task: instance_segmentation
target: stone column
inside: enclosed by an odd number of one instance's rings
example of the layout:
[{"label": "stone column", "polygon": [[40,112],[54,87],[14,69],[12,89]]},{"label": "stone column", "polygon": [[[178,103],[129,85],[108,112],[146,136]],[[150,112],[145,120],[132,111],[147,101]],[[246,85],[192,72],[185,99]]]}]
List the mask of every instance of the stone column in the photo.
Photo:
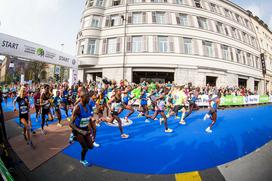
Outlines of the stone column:
[{"label": "stone column", "polygon": [[250,77],[249,78],[247,81],[247,89],[250,89],[253,93],[254,89],[254,78]]}]

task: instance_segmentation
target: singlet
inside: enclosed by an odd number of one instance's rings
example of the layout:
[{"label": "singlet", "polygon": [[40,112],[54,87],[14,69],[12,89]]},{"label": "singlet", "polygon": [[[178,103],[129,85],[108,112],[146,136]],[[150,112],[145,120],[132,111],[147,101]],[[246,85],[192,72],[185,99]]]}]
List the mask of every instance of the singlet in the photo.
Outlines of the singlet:
[{"label": "singlet", "polygon": [[158,108],[158,110],[162,111],[165,110],[165,101],[163,100],[159,100],[157,104]]},{"label": "singlet", "polygon": [[217,110],[218,106],[216,102],[216,100],[219,98],[216,97],[210,100],[211,102],[211,107],[216,110]]},{"label": "singlet", "polygon": [[146,91],[144,91],[142,96],[141,99],[141,105],[147,105],[147,95]]},{"label": "singlet", "polygon": [[19,113],[20,115],[24,114],[28,114],[29,110],[28,109],[28,103],[29,101],[27,97],[22,98],[18,96],[16,99],[17,104],[18,102],[19,108]]},{"label": "singlet", "polygon": [[50,108],[50,104],[49,99],[51,98],[49,94],[49,96],[45,94],[44,94],[43,98],[43,102],[48,101],[45,105],[42,106],[43,109],[49,109]]},{"label": "singlet", "polygon": [[39,94],[35,94],[34,97],[35,106],[39,107],[40,105],[40,92]]},{"label": "singlet", "polygon": [[56,98],[55,96],[53,103],[54,103],[54,107],[58,109],[60,105],[61,101],[61,99],[58,95]]},{"label": "singlet", "polygon": [[5,99],[8,95],[9,90],[6,88],[4,88],[2,92],[4,98],[5,96]]},{"label": "singlet", "polygon": [[186,97],[185,93],[183,91],[179,91],[175,96],[175,105],[183,105],[184,100]]},{"label": "singlet", "polygon": [[65,90],[63,91],[62,100],[67,101],[68,95],[69,94],[68,90]]},{"label": "singlet", "polygon": [[92,116],[90,106],[87,105],[86,107],[87,111],[84,109],[81,103],[78,104],[78,105],[80,109],[80,115],[78,115],[75,121],[75,125],[79,128],[87,128],[90,122],[91,116]]},{"label": "singlet", "polygon": [[93,117],[93,113],[95,109],[96,105],[95,101],[94,101],[91,99],[90,98],[89,105],[91,112],[91,113]]},{"label": "singlet", "polygon": [[115,97],[115,102],[113,102],[111,106],[114,112],[118,112],[122,105],[121,99],[116,99]]},{"label": "singlet", "polygon": [[126,96],[123,97],[122,102],[126,104],[127,105],[128,105],[130,98],[131,94],[130,90],[129,92],[127,92]]}]

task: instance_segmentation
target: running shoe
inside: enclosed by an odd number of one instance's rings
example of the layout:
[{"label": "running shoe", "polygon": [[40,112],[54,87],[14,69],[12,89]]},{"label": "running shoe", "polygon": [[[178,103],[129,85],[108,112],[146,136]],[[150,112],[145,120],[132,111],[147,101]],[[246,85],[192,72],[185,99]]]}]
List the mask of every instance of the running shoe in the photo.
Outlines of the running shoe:
[{"label": "running shoe", "polygon": [[86,167],[90,166],[89,165],[88,161],[86,160],[82,161],[81,159],[80,163],[84,165]]},{"label": "running shoe", "polygon": [[42,128],[41,130],[41,134],[46,135],[46,133]]},{"label": "running shoe", "polygon": [[175,119],[180,119],[180,117],[178,116],[176,116]]},{"label": "running shoe", "polygon": [[212,133],[212,131],[209,126],[205,131],[208,133]]},{"label": "running shoe", "polygon": [[121,138],[126,139],[130,136],[126,134],[122,134],[121,137]]},{"label": "running shoe", "polygon": [[168,128],[168,129],[164,131],[167,133],[172,133],[174,131],[172,129]]},{"label": "running shoe", "polygon": [[206,113],[203,119],[204,120],[208,119],[209,118],[211,117],[207,114]]},{"label": "running shoe", "polygon": [[157,118],[153,119],[156,121],[159,119]]},{"label": "running shoe", "polygon": [[72,134],[70,134],[69,140],[69,144],[72,144],[74,142],[75,136]]},{"label": "running shoe", "polygon": [[57,125],[58,127],[62,127],[62,124],[58,123]]},{"label": "running shoe", "polygon": [[68,117],[67,120],[69,123],[71,121],[70,117]]},{"label": "running shoe", "polygon": [[138,118],[142,117],[143,116],[141,112],[139,115],[138,113]]},{"label": "running shoe", "polygon": [[168,118],[171,116],[168,114],[165,116]]},{"label": "running shoe", "polygon": [[32,129],[31,128],[31,133],[34,134],[36,134],[36,131]]},{"label": "running shoe", "polygon": [[100,124],[96,124],[96,127],[100,127]]},{"label": "running shoe", "polygon": [[187,123],[183,120],[180,120],[179,124],[185,125]]},{"label": "running shoe", "polygon": [[27,144],[30,145],[31,148],[34,149],[35,149],[35,147],[32,142],[33,141],[27,141]]},{"label": "running shoe", "polygon": [[147,119],[146,118],[145,123],[149,123],[151,122]]},{"label": "running shoe", "polygon": [[100,144],[96,143],[95,141],[93,144],[94,147],[100,147]]}]

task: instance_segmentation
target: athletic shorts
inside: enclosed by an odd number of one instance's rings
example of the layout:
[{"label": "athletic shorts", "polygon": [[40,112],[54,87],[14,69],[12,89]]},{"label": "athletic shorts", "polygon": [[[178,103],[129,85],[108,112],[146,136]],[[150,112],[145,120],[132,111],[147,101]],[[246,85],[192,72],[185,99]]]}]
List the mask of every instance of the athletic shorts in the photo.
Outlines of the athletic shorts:
[{"label": "athletic shorts", "polygon": [[183,108],[187,108],[183,105],[175,105],[173,109],[174,112],[176,113]]},{"label": "athletic shorts", "polygon": [[49,114],[50,110],[51,109],[42,109],[42,114],[45,115]]},{"label": "athletic shorts", "polygon": [[217,109],[212,108],[211,107],[208,113],[208,114],[212,115],[212,114],[217,112]]},{"label": "athletic shorts", "polygon": [[115,116],[118,116],[120,114],[116,111],[111,111],[111,114]]},{"label": "athletic shorts", "polygon": [[28,114],[20,114],[19,117],[21,123],[21,119],[25,119],[28,124],[29,117]]}]

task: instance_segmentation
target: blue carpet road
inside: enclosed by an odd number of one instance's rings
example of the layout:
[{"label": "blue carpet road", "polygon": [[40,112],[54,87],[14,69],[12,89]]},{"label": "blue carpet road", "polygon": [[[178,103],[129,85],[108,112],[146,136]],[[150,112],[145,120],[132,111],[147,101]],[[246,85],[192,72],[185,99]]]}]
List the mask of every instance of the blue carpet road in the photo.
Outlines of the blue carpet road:
[{"label": "blue carpet road", "polygon": [[[129,134],[130,138],[126,140],[121,139],[119,129],[115,127],[110,127],[103,123],[98,129],[96,141],[102,146],[88,151],[86,158],[91,164],[105,168],[110,169],[133,173],[152,174],[172,174],[205,169],[217,166],[241,157],[255,150],[271,140],[272,136],[272,117],[270,116],[272,111],[272,105],[232,110],[220,110],[218,113],[218,118],[217,122],[213,128],[213,133],[206,133],[205,130],[211,122],[211,120],[204,121],[203,118],[206,112],[202,111],[194,112],[187,118],[187,122],[186,126],[177,124],[179,120],[169,119],[169,127],[175,131],[172,133],[164,133],[164,125],[159,125],[159,121],[151,121],[151,123],[144,123],[145,118],[137,118],[137,113],[134,113],[131,118],[133,124],[124,128],[125,133]],[[81,147],[77,142],[64,149],[64,153],[78,160],[80,159]],[[121,116],[126,115],[124,111]]]}]

